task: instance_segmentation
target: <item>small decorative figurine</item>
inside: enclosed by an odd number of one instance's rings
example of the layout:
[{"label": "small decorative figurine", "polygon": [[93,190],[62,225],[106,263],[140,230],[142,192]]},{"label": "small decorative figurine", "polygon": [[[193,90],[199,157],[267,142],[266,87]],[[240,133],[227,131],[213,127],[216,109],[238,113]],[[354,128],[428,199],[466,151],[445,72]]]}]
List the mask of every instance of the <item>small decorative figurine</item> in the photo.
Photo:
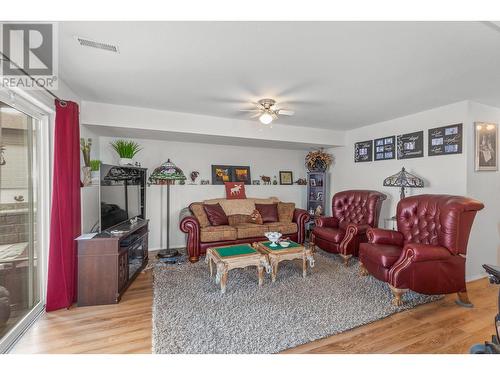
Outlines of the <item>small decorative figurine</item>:
[{"label": "small decorative figurine", "polygon": [[314,214],[316,215],[314,216],[321,216],[321,215],[323,211],[322,206],[320,205],[318,205],[315,210]]},{"label": "small decorative figurine", "polygon": [[271,183],[271,178],[269,176],[265,176],[263,175],[261,176],[260,176],[262,180],[264,185],[270,185]]},{"label": "small decorative figurine", "polygon": [[189,184],[194,185],[196,184],[196,179],[198,178],[199,174],[199,172],[197,171],[192,171],[190,174],[191,183]]},{"label": "small decorative figurine", "polygon": [[209,185],[210,183],[211,182],[207,179],[202,179],[201,181],[201,185]]},{"label": "small decorative figurine", "polygon": [[304,178],[299,178],[296,182],[295,180],[295,184],[300,185],[307,185],[307,180]]},{"label": "small decorative figurine", "polygon": [[272,184],[275,185],[279,184],[278,183],[277,178],[278,177],[274,176]]}]

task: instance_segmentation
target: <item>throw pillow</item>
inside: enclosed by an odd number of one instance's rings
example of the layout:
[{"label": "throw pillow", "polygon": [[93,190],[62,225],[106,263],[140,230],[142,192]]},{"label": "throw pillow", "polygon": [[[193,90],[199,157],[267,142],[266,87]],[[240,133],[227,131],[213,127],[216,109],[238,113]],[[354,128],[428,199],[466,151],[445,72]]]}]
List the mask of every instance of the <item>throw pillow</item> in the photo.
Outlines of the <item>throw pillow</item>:
[{"label": "throw pillow", "polygon": [[210,226],[210,222],[204,209],[202,203],[194,202],[196,203],[192,203],[189,207],[191,211],[198,221],[200,225],[201,228],[206,228],[204,227]]},{"label": "throw pillow", "polygon": [[244,183],[240,182],[225,182],[226,198],[229,199],[246,199],[245,188],[245,187]]},{"label": "throw pillow", "polygon": [[277,207],[278,211],[279,222],[290,223],[293,221],[294,212],[295,208],[295,203],[291,203],[279,202]]},{"label": "throw pillow", "polygon": [[224,211],[219,203],[211,205],[209,204],[204,204],[203,207],[205,211],[209,221],[212,226],[228,225],[228,219]]},{"label": "throw pillow", "polygon": [[250,223],[251,222],[251,218],[250,215],[239,214],[235,214],[233,215],[229,215],[228,217],[228,221],[230,226],[234,226],[240,224],[246,223]]},{"label": "throw pillow", "polygon": [[255,204],[256,208],[259,212],[262,217],[263,223],[274,222],[278,222],[279,220],[278,216],[277,203],[273,204]]},{"label": "throw pillow", "polygon": [[256,208],[250,216],[250,222],[256,224],[262,225],[263,224],[263,220],[261,215],[259,211]]}]

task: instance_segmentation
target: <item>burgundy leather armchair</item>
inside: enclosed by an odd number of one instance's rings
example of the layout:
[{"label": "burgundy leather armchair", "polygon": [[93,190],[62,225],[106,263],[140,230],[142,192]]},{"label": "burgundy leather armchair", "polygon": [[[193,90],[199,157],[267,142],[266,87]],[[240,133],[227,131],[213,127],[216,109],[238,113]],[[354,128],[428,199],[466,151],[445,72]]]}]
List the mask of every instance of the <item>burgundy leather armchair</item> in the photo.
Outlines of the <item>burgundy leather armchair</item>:
[{"label": "burgundy leather armchair", "polygon": [[482,203],[470,198],[446,195],[418,195],[403,199],[398,203],[396,219],[398,231],[375,229],[367,230],[368,243],[360,244],[359,258],[363,275],[369,274],[389,284],[394,296],[392,303],[398,306],[402,304],[402,295],[409,289],[427,295],[457,293],[460,305],[472,307],[467,295],[465,280],[465,267],[468,239],[476,213],[484,207]]},{"label": "burgundy leather armchair", "polygon": [[382,203],[386,199],[386,195],[376,191],[362,190],[350,190],[336,193],[332,200],[332,217],[318,217],[315,222],[316,225],[312,232],[311,239],[311,245],[313,249],[317,246],[325,251],[333,253],[339,253],[344,260],[346,266],[349,260],[352,256],[358,256],[359,244],[367,241],[366,234],[366,230],[372,227],[377,227]]}]

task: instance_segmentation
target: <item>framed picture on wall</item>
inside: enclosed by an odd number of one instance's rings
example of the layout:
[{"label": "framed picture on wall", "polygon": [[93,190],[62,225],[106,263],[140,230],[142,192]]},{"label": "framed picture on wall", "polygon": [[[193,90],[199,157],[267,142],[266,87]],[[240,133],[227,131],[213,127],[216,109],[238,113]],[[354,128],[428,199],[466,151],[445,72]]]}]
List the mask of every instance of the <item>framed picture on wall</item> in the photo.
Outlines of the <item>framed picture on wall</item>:
[{"label": "framed picture on wall", "polygon": [[462,153],[462,124],[456,124],[437,128],[429,129],[428,134],[428,156],[434,156],[452,154],[458,154]]},{"label": "framed picture on wall", "polygon": [[292,171],[279,171],[279,175],[280,185],[292,185],[293,183],[293,175]]},{"label": "framed picture on wall", "polygon": [[231,166],[223,165],[212,165],[212,184],[217,185],[222,185],[226,182],[233,182],[232,168]]},{"label": "framed picture on wall", "polygon": [[373,139],[368,141],[356,142],[354,146],[354,161],[357,162],[371,162],[373,157]]},{"label": "framed picture on wall", "polygon": [[395,136],[391,136],[389,137],[375,139],[375,156],[374,160],[386,160],[395,159]]},{"label": "framed picture on wall", "polygon": [[251,184],[250,166],[234,166],[230,168],[232,168],[233,176],[233,181],[236,182],[242,182],[245,184]]},{"label": "framed picture on wall", "polygon": [[397,159],[401,159],[418,158],[424,156],[424,144],[423,140],[424,136],[424,131],[419,131],[417,132],[400,135],[397,138]]},{"label": "framed picture on wall", "polygon": [[493,123],[476,122],[474,123],[475,133],[475,171],[498,171],[498,162],[497,151],[498,153],[497,131],[498,125]]}]

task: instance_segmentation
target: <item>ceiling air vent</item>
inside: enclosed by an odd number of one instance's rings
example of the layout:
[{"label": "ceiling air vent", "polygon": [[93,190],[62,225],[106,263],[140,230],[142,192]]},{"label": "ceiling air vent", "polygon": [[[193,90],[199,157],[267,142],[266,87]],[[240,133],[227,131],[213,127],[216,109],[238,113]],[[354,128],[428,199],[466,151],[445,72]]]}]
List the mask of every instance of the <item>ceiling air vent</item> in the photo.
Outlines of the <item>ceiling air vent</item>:
[{"label": "ceiling air vent", "polygon": [[76,37],[77,40],[81,46],[83,46],[95,48],[104,50],[116,53],[120,53],[119,52],[118,46],[109,43],[101,42],[94,41],[89,39],[80,37]]}]

